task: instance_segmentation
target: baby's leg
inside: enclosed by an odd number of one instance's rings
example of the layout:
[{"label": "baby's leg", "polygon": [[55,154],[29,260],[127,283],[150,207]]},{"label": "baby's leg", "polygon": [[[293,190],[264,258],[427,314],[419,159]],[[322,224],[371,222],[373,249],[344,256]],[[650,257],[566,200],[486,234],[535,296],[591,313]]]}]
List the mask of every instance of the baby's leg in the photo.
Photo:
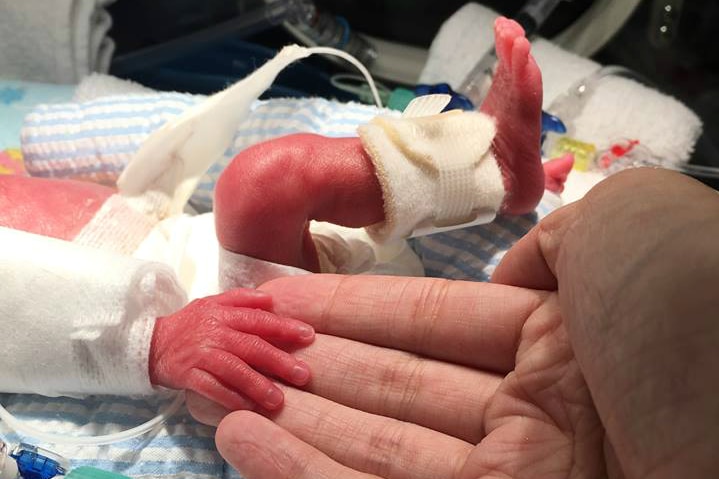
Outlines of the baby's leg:
[{"label": "baby's leg", "polygon": [[[317,272],[319,268],[317,254],[308,229],[309,220],[315,219],[353,227],[367,226],[384,220],[382,191],[371,160],[358,138],[331,139],[315,135],[299,134],[268,141],[245,150],[234,159],[218,180],[215,197],[215,208],[218,238],[222,246],[230,251],[273,262],[290,265]],[[540,72],[529,52],[530,46],[520,26],[511,20],[498,19],[495,30],[499,63],[495,81],[481,110],[496,119],[497,131],[492,148],[502,172],[506,193],[501,210],[510,214],[522,214],[533,210],[543,195],[544,177],[540,155],[542,85]]]},{"label": "baby's leg", "polygon": [[308,134],[296,134],[265,142],[246,149],[234,159],[220,177],[215,190],[215,208],[217,235],[221,245],[227,250],[272,262],[299,267],[311,271],[319,271],[317,253],[309,232],[309,219],[326,221],[351,227],[361,227],[382,221],[384,216],[381,187],[375,175],[371,160],[357,138],[329,138]]}]

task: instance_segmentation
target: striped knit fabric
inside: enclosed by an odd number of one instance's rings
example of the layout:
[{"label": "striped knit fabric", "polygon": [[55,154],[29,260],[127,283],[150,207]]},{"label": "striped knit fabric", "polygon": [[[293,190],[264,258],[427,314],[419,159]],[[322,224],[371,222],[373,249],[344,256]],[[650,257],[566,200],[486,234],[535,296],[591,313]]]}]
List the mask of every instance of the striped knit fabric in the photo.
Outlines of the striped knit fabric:
[{"label": "striped knit fabric", "polygon": [[[23,151],[29,172],[34,176],[82,178],[112,185],[144,138],[170,118],[199,101],[199,97],[170,93],[136,96],[110,97],[84,103],[40,107],[27,117],[23,135]],[[213,430],[194,422],[186,412],[175,416],[157,434],[111,446],[63,448],[57,450],[70,458],[74,467],[86,465],[118,472],[134,478],[182,479],[239,478],[216,452],[213,440]],[[376,108],[357,104],[343,104],[321,99],[281,99],[257,102],[249,119],[239,126],[233,145],[202,180],[190,202],[200,210],[211,210],[214,184],[219,174],[235,154],[252,144],[286,134],[305,132],[337,137],[356,136],[356,128],[379,113]],[[412,246],[423,262],[428,276],[456,279],[486,281],[507,250],[541,218],[555,208],[548,196],[533,214],[515,218],[499,218],[491,224],[412,240]],[[151,418],[157,412],[157,405],[146,401],[112,397],[81,400],[21,395],[0,395],[0,401],[21,418],[31,420],[36,427],[57,432],[100,434],[130,427]],[[21,439],[0,422],[0,438],[15,444]]]}]

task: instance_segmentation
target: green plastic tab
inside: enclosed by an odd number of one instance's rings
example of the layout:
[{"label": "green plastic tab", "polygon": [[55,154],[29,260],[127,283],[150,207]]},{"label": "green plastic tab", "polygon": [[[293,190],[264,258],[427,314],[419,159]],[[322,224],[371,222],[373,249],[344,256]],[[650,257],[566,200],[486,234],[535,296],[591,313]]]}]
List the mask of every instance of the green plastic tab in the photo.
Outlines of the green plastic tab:
[{"label": "green plastic tab", "polygon": [[413,91],[403,88],[397,88],[391,92],[387,106],[387,107],[394,110],[403,111],[412,100],[414,99],[415,95]]},{"label": "green plastic tab", "polygon": [[65,476],[65,479],[132,479],[127,476],[90,467],[80,467],[70,471],[70,473]]}]

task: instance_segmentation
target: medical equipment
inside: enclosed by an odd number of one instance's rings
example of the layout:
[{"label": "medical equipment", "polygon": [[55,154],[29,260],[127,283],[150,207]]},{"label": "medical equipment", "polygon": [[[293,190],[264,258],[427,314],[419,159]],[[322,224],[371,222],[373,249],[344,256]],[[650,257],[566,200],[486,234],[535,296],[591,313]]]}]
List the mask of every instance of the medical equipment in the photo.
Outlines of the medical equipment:
[{"label": "medical equipment", "polygon": [[325,46],[339,49],[345,51],[355,57],[367,67],[371,67],[378,55],[376,48],[368,41],[352,30],[346,18],[340,15],[332,15],[326,12],[318,10],[314,2],[310,0],[264,0],[269,4],[288,4],[295,14],[287,18],[283,23],[286,29],[299,40],[309,46]]},{"label": "medical equipment", "polygon": [[[365,79],[362,76],[348,73],[339,73],[332,76],[330,79],[331,84],[338,89],[356,95],[360,102],[367,104],[373,104],[375,101],[371,90]],[[376,82],[376,86],[382,103],[391,108],[390,99],[394,91],[380,82]]]},{"label": "medical equipment", "polygon": [[552,118],[561,119],[561,125],[555,129],[543,130],[544,134],[543,148],[548,157],[557,157],[567,153],[572,153],[575,157],[575,169],[582,171],[593,169],[598,147],[585,139],[575,138],[573,121],[581,114],[589,98],[603,79],[611,75],[635,79],[645,84],[645,79],[623,67],[609,66],[600,69],[595,73],[577,82],[564,94],[555,99],[547,109]]},{"label": "medical equipment", "polygon": [[60,475],[65,475],[69,468],[68,461],[60,456],[50,451],[24,443],[19,444],[11,452],[7,452],[7,445],[2,441],[0,441],[0,479],[51,479]]},{"label": "medical equipment", "polygon": [[233,19],[205,29],[165,42],[116,56],[112,61],[111,72],[117,76],[124,76],[165,63],[179,57],[185,57],[192,52],[200,50],[210,43],[229,36],[237,38],[242,38],[279,24],[288,17],[296,14],[295,1],[270,1],[258,8]]},{"label": "medical equipment", "polygon": [[81,467],[71,470],[65,477],[65,479],[132,479],[127,476],[111,472],[90,467]]},{"label": "medical equipment", "polygon": [[0,439],[0,479],[51,479],[61,475],[68,479],[131,479],[122,475],[90,467],[82,467],[70,470],[69,462],[61,456],[49,450],[25,443],[20,443],[9,454],[7,445]]},{"label": "medical equipment", "polygon": [[37,429],[19,420],[10,413],[2,406],[0,406],[0,419],[16,432],[46,442],[58,444],[77,445],[106,445],[131,439],[149,432],[164,422],[170,417],[176,413],[184,401],[184,394],[178,393],[174,400],[168,405],[162,409],[158,415],[150,420],[133,428],[118,433],[95,436],[71,436],[49,433]]}]

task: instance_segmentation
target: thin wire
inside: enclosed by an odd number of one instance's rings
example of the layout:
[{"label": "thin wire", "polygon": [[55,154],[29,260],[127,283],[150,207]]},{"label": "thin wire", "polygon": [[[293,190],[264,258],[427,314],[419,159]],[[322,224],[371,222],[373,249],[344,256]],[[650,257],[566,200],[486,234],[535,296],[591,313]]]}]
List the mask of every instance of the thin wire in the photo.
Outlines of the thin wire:
[{"label": "thin wire", "polygon": [[356,58],[350,54],[344,51],[330,47],[314,46],[307,49],[311,53],[334,55],[344,59],[355,66],[365,78],[369,86],[376,104],[381,109],[383,105],[374,81],[370,73],[364,65]]},{"label": "thin wire", "polygon": [[[336,88],[358,96],[361,101],[369,102],[366,95],[369,93],[369,88],[365,80],[362,76],[348,73],[341,73],[332,76],[330,79],[331,84]],[[387,102],[391,92],[389,88],[380,82],[375,82],[381,99],[385,102]]]},{"label": "thin wire", "polygon": [[47,443],[84,446],[95,446],[111,444],[131,439],[146,433],[163,423],[176,412],[184,402],[184,394],[179,392],[173,402],[161,410],[159,414],[150,420],[144,423],[130,429],[116,433],[104,435],[92,436],[68,436],[43,432],[31,426],[15,417],[0,404],[0,419],[16,432],[22,435],[30,437]]}]

